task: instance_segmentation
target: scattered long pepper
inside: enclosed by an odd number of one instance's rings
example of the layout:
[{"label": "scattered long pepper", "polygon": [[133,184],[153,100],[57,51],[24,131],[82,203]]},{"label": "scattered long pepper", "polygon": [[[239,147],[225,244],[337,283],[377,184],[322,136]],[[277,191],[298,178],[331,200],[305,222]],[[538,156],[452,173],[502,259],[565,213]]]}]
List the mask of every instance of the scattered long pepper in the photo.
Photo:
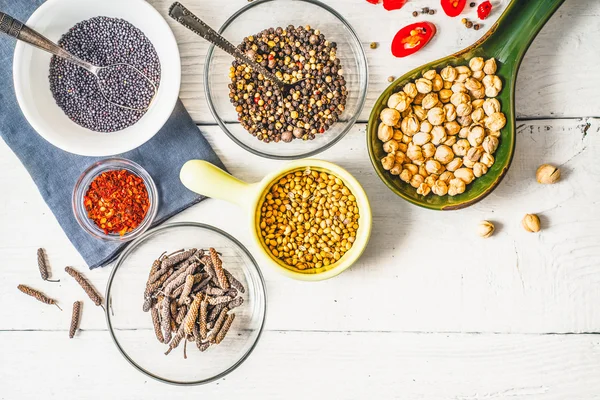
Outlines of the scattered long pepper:
[{"label": "scattered long pepper", "polygon": [[54,305],[60,309],[62,311],[60,307],[54,299],[48,297],[41,292],[30,287],[25,285],[20,284],[19,286],[18,284],[18,289],[22,292],[28,295],[33,297],[39,301],[46,304],[50,305]]},{"label": "scattered long pepper", "polygon": [[69,275],[73,277],[86,293],[96,306],[100,306],[104,309],[102,302],[102,298],[97,291],[81,273],[71,267],[66,267],[65,270]]},{"label": "scattered long pepper", "polygon": [[41,277],[44,281],[53,282],[60,282],[60,280],[53,280],[49,279],[49,271],[46,252],[43,248],[39,248],[37,251],[37,260],[40,273]]},{"label": "scattered long pepper", "polygon": [[79,326],[80,319],[81,303],[80,301],[76,301],[73,303],[72,316],[69,333],[69,338],[73,338]]}]

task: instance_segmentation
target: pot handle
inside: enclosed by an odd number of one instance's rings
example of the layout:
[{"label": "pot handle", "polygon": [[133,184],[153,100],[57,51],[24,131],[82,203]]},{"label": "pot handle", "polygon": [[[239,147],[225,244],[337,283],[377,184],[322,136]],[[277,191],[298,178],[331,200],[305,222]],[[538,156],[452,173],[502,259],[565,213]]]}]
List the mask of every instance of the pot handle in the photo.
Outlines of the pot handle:
[{"label": "pot handle", "polygon": [[180,179],[184,186],[197,193],[209,197],[224,200],[238,205],[243,208],[247,207],[253,195],[249,193],[252,185],[238,179],[207,161],[199,160],[190,160],[183,165],[180,172]]}]

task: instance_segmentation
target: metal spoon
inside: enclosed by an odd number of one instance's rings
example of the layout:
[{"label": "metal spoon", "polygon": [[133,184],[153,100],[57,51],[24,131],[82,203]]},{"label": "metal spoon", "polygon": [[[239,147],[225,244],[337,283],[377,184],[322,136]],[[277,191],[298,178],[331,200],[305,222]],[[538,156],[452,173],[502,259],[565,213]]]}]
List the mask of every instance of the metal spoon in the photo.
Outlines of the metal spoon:
[{"label": "metal spoon", "polygon": [[[28,27],[14,18],[4,13],[0,12],[0,31],[17,39],[62,58],[86,70],[96,76],[100,90],[104,98],[110,103],[124,109],[136,111],[144,111],[149,108],[157,93],[157,87],[149,78],[131,64],[119,63],[103,67],[97,66],[78,58],[34,30]],[[124,89],[126,92],[131,86],[131,81],[128,83],[122,79],[105,79],[115,74],[123,76],[124,69],[131,69],[137,76],[141,77],[144,82],[149,84],[147,88],[152,91],[152,95],[147,102],[144,102],[142,107],[137,107],[131,104],[120,104],[110,97]],[[129,85],[126,87],[114,86],[115,83],[119,85]],[[139,96],[133,96],[138,100]]]},{"label": "metal spoon", "polygon": [[190,30],[223,50],[241,62],[249,66],[256,71],[257,71],[274,84],[285,94],[307,78],[302,79],[292,83],[286,83],[264,67],[250,58],[235,46],[182,5],[178,2],[174,2],[169,9],[169,15],[175,20]]}]

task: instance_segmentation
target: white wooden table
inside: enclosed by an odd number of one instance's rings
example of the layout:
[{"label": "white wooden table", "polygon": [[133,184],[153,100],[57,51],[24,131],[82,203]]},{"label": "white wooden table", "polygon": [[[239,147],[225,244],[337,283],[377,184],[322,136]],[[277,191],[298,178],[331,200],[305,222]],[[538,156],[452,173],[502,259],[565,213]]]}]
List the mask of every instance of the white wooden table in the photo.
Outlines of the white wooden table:
[{"label": "white wooden table", "polygon": [[[255,352],[239,369],[220,381],[201,387],[175,387],[155,382],[135,370],[121,356],[108,335],[103,312],[86,298],[81,331],[74,340],[69,340],[70,303],[84,296],[73,280],[64,279],[64,265],[86,268],[81,258],[68,241],[21,164],[4,143],[0,143],[0,255],[2,274],[0,281],[0,399],[33,398],[53,399],[162,398],[303,398],[358,398],[443,399],[600,399],[600,214],[598,200],[600,193],[600,90],[598,43],[600,39],[600,2],[593,0],[567,0],[533,43],[520,71],[517,94],[518,130],[517,151],[509,174],[497,190],[480,204],[459,212],[441,213],[415,208],[394,195],[377,178],[369,162],[365,142],[365,122],[371,105],[385,86],[389,75],[397,76],[429,60],[454,52],[472,43],[485,31],[467,30],[441,12],[430,18],[438,24],[441,33],[424,51],[404,60],[393,58],[387,48],[396,30],[413,20],[412,9],[439,3],[435,1],[413,0],[404,11],[387,12],[362,0],[328,0],[356,29],[366,48],[371,70],[368,101],[360,121],[343,141],[319,156],[348,168],[363,184],[373,204],[374,231],[369,247],[359,263],[335,279],[315,284],[298,283],[264,268],[270,301],[265,332]],[[239,148],[215,126],[204,97],[202,72],[207,45],[172,23],[180,45],[183,64],[182,100],[227,167],[242,179],[257,180],[281,162],[260,159]],[[174,221],[203,221],[232,233],[256,255],[240,210],[224,202],[208,200],[176,217]],[[245,4],[245,0],[187,0],[187,5],[217,27],[234,11]],[[43,288],[48,295],[58,298],[67,309],[62,313],[23,297],[15,288],[20,282]],[[45,246],[61,284],[41,284],[35,261],[36,248]],[[562,166],[564,179],[554,187],[537,185],[534,175],[537,165],[548,162]],[[533,211],[541,216],[544,229],[538,234],[528,234],[519,226],[523,214]],[[475,226],[480,219],[494,220],[499,228],[495,237],[484,241],[475,235]],[[104,290],[111,267],[87,273],[95,285]],[[164,14],[170,0],[152,0]],[[368,49],[371,41],[381,42],[377,50]]]}]

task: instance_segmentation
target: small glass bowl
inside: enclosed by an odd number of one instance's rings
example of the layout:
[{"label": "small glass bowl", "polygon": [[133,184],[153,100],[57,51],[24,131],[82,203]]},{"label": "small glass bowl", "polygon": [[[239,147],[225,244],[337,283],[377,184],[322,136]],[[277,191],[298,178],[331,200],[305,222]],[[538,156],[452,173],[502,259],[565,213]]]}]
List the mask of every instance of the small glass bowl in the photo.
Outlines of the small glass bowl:
[{"label": "small glass bowl", "polygon": [[[232,236],[212,226],[198,223],[184,222],[166,224],[145,233],[127,247],[118,260],[110,275],[105,298],[108,306],[106,314],[108,329],[118,349],[128,362],[141,372],[161,382],[179,385],[193,385],[204,384],[223,377],[234,370],[248,358],[259,340],[265,323],[266,311],[266,292],[265,283],[258,265],[247,249]],[[170,252],[183,248],[207,249],[212,246],[220,253],[224,268],[240,281],[246,290],[242,294],[243,304],[232,311],[237,315],[226,337],[219,345],[211,346],[206,352],[200,352],[194,342],[187,342],[187,360],[183,355],[183,342],[167,356],[163,354],[169,346],[157,341],[150,312],[143,312],[144,294],[150,268],[154,260],[164,251]]]},{"label": "small glass bowl", "polygon": [[[85,170],[78,180],[74,188],[72,201],[72,205],[75,218],[81,227],[88,233],[97,238],[109,241],[115,241],[124,242],[132,240],[138,237],[146,231],[151,225],[156,215],[158,208],[158,192],[155,184],[148,172],[135,162],[122,158],[115,157],[102,160],[95,163]],[[144,182],[149,196],[150,206],[144,219],[136,229],[121,236],[117,233],[107,234],[102,230],[89,218],[84,205],[84,198],[93,180],[99,175],[104,172],[112,170],[122,170],[126,170],[141,178]]]},{"label": "small glass bowl", "polygon": [[230,101],[228,84],[232,83],[228,75],[233,58],[221,49],[211,46],[208,51],[204,74],[205,90],[210,110],[223,131],[235,142],[249,152],[266,158],[290,160],[310,157],[327,149],[340,141],[353,126],[362,110],[365,102],[368,83],[368,67],[365,53],[360,41],[350,24],[332,8],[316,0],[257,0],[242,8],[228,19],[220,29],[220,33],[235,45],[242,42],[245,37],[272,27],[303,26],[308,25],[321,31],[327,39],[337,43],[337,55],[340,59],[348,91],[347,103],[339,121],[332,125],[325,133],[317,135],[315,139],[306,141],[294,140],[290,143],[264,143],[245,130],[238,121],[238,115]]}]

